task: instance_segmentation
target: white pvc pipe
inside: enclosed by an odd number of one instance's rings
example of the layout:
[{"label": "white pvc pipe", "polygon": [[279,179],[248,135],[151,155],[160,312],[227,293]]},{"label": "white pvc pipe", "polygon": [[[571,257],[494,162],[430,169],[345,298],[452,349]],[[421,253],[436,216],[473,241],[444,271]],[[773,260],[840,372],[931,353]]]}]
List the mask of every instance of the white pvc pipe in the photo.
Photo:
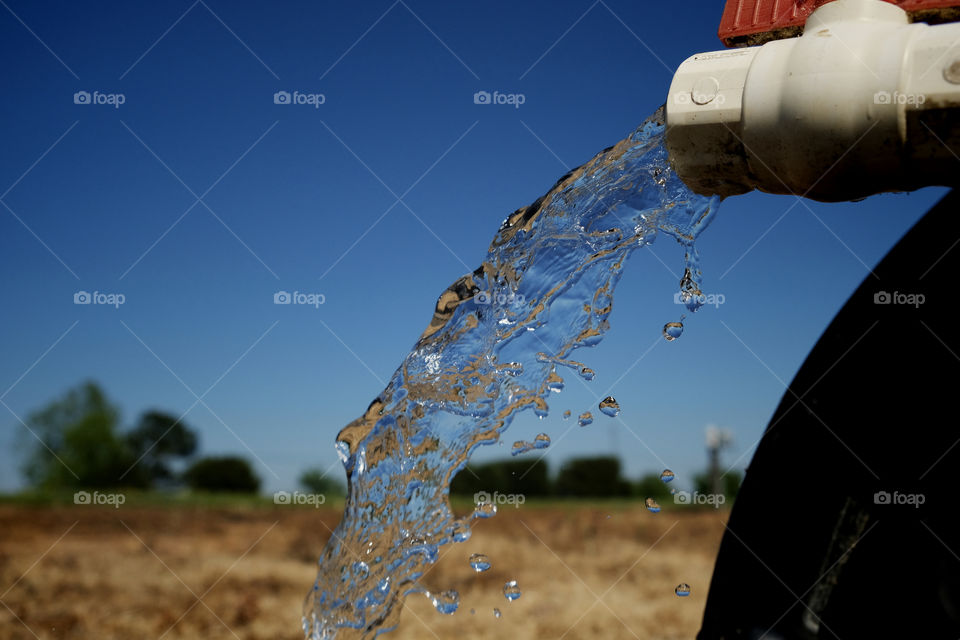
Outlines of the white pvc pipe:
[{"label": "white pvc pipe", "polygon": [[960,185],[960,23],[931,26],[920,23],[909,24],[905,11],[883,0],[837,0],[819,7],[808,19],[802,36],[754,47],[698,54],[684,61],[673,78],[667,103],[667,146],[675,171],[694,190],[705,195],[731,195],[757,189],[773,193],[791,193],[825,201],[851,200],[884,191],[910,190],[929,185]]}]

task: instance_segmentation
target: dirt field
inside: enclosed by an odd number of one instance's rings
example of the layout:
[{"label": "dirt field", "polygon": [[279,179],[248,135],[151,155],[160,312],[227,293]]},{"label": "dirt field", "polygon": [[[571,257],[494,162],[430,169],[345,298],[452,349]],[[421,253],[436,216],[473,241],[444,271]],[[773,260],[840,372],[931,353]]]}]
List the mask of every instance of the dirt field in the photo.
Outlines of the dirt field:
[{"label": "dirt field", "polygon": [[[35,507],[0,505],[0,640],[41,638],[138,639],[300,639],[300,605],[315,576],[314,560],[339,519],[341,510],[288,507],[206,509],[182,507]],[[384,637],[393,639],[452,638],[693,638],[699,626],[712,567],[728,512],[715,511],[647,513],[641,505],[541,506],[527,504],[518,509],[507,507],[491,520],[479,521],[469,542],[443,548],[443,557],[423,581],[435,590],[456,589],[462,595],[459,610],[450,617],[437,613],[423,595],[409,598],[398,629]],[[494,567],[476,575],[466,561],[475,552],[487,553]],[[516,579],[523,595],[511,603],[502,596],[503,583]],[[682,582],[692,585],[690,597],[676,597],[673,587]]]}]

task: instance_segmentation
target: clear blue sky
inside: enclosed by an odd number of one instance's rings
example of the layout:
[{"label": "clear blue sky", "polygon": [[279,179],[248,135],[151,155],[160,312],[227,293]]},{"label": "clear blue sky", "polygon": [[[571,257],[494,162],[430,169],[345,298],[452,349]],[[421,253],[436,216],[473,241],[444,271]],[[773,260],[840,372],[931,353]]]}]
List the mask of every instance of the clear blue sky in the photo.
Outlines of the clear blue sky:
[{"label": "clear blue sky", "polygon": [[[236,453],[255,460],[266,489],[291,488],[303,467],[335,465],[333,439],[380,391],[429,320],[436,297],[450,282],[477,266],[504,215],[544,194],[560,175],[623,137],[664,101],[673,69],[692,53],[722,48],[715,35],[722,4],[717,2],[655,3],[618,0],[563,2],[242,2],[86,3],[2,0],[0,10],[2,77],[0,168],[0,355],[0,491],[18,487],[18,420],[87,377],[99,381],[122,408],[126,425],[149,407],[175,413],[200,432],[204,453]],[[732,429],[736,443],[723,459],[742,468],[792,376],[843,301],[943,190],[925,190],[836,206],[759,193],[729,199],[701,242],[706,293],[723,293],[726,303],[689,317],[683,338],[666,344],[659,330],[681,313],[671,299],[681,275],[682,251],[666,238],[633,257],[617,293],[611,330],[603,345],[577,354],[598,372],[587,388],[572,378],[545,422],[524,414],[507,433],[505,446],[477,452],[478,459],[507,454],[510,442],[546,431],[555,441],[546,459],[554,466],[571,455],[620,452],[630,475],[671,466],[681,479],[705,464],[703,429],[710,422]],[[322,307],[272,304],[278,290],[324,294]],[[124,294],[123,306],[74,305],[75,291]],[[617,397],[630,431],[596,411],[596,396]],[[473,103],[480,90],[525,96],[522,106]],[[277,91],[324,95],[324,104],[274,104]],[[583,430],[559,419],[565,408],[598,414]],[[75,104],[80,90],[107,104]]]}]

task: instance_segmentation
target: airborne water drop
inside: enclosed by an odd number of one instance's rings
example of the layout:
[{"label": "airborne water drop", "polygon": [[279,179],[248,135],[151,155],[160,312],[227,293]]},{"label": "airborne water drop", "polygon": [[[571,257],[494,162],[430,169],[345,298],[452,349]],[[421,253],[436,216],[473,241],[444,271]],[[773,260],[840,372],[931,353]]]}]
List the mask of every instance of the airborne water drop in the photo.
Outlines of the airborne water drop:
[{"label": "airborne water drop", "polygon": [[615,417],[619,415],[620,411],[620,406],[612,396],[608,396],[598,404],[601,412],[610,417]]},{"label": "airborne water drop", "polygon": [[668,341],[673,341],[681,336],[684,328],[682,322],[667,322],[663,328],[663,336]]}]

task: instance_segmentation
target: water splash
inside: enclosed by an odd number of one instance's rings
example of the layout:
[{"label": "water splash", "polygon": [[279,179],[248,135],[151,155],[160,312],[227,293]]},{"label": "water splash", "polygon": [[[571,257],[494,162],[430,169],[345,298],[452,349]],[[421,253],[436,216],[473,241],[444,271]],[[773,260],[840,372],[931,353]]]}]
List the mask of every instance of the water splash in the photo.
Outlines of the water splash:
[{"label": "water splash", "polygon": [[447,615],[452,615],[457,609],[459,605],[459,595],[457,591],[451,590],[447,590],[436,594],[432,594],[426,591],[426,594],[438,612]]},{"label": "water splash", "polygon": [[621,409],[619,404],[612,396],[608,396],[599,403],[599,408],[601,412],[610,417],[615,417],[619,415]]},{"label": "water splash", "polygon": [[513,443],[511,450],[511,455],[514,456],[536,449],[546,449],[551,443],[551,439],[546,433],[539,433],[532,442],[528,441],[517,441]]},{"label": "water splash", "polygon": [[[665,126],[662,108],[629,136],[563,177],[544,197],[510,215],[500,226],[480,267],[454,283],[438,297],[430,324],[384,389],[362,416],[342,429],[335,444],[349,480],[345,514],[321,555],[316,585],[304,601],[304,631],[309,638],[373,638],[398,624],[402,600],[411,593],[432,593],[419,580],[437,559],[440,546],[466,539],[473,519],[494,516],[497,506],[483,503],[466,518],[455,518],[448,500],[450,482],[478,446],[497,443],[517,412],[528,408],[541,416],[549,415],[548,396],[557,390],[556,368],[567,366],[574,350],[596,345],[608,330],[614,290],[629,254],[664,233],[676,239],[685,250],[685,268],[679,291],[690,312],[699,303],[701,274],[694,240],[709,224],[720,201],[693,195],[670,169],[663,141]],[[591,380],[595,372],[577,362],[577,374]],[[369,569],[359,575],[350,569],[359,560]]]},{"label": "water splash", "polygon": [[475,553],[469,557],[469,565],[478,573],[486,571],[490,569],[492,565],[489,559],[485,554]]},{"label": "water splash", "polygon": [[683,322],[667,322],[663,328],[663,335],[666,341],[674,341],[682,335],[684,327]]}]

